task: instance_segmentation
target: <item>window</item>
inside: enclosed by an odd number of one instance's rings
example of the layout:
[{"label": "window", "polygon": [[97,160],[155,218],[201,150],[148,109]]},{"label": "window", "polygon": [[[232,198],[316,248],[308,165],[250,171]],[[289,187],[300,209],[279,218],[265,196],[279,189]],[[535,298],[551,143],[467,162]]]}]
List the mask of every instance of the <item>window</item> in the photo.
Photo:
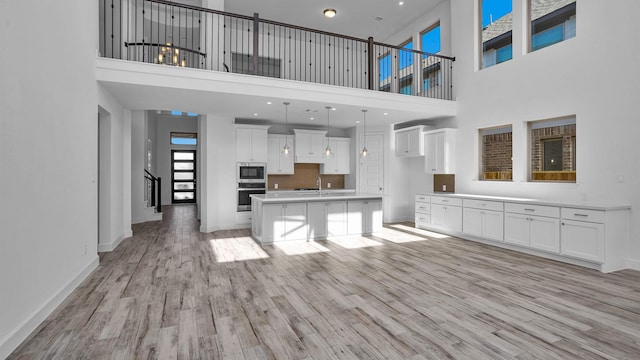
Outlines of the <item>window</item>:
[{"label": "window", "polygon": [[512,126],[503,126],[492,128],[480,129],[481,161],[481,167],[480,180],[497,180],[508,181],[512,180],[513,157],[512,156]]},{"label": "window", "polygon": [[391,67],[391,56],[389,52],[385,54],[378,58],[379,74],[379,91],[391,92],[391,78],[392,74]]},{"label": "window", "polygon": [[[421,33],[421,51],[429,53],[436,54],[441,51],[441,38],[440,25],[441,24],[437,23]],[[423,55],[423,58],[426,58],[426,55]]]},{"label": "window", "polygon": [[185,133],[171,132],[171,137],[170,141],[172,145],[197,145],[197,134],[195,133]]},{"label": "window", "polygon": [[[440,78],[441,74],[440,69],[440,58],[429,56],[423,54],[421,59],[422,73],[422,89],[423,93],[429,93],[431,89],[437,88],[440,84]],[[421,42],[421,51],[433,54],[439,53],[441,49],[440,28],[440,24],[438,23],[423,31],[420,36]]]},{"label": "window", "polygon": [[[399,59],[398,63],[399,77],[399,93],[407,95],[413,94],[413,73],[414,53],[411,51],[407,51],[399,50]],[[409,40],[400,46],[403,48],[413,50],[413,40]]]},{"label": "window", "polygon": [[576,0],[529,0],[529,11],[531,22],[531,51],[535,51],[576,36]]},{"label": "window", "polygon": [[531,164],[530,181],[572,182],[576,181],[576,117],[569,117],[558,119],[529,122],[530,144],[530,160]]},{"label": "window", "polygon": [[481,0],[481,43],[482,47],[481,68],[486,68],[512,59],[512,30],[513,26],[512,9],[512,0]]}]

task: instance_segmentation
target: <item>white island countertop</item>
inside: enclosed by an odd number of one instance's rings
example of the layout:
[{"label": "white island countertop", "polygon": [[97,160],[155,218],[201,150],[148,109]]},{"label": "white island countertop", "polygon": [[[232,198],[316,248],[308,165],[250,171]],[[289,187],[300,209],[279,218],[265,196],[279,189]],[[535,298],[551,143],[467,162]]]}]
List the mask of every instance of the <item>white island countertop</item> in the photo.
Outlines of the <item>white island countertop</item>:
[{"label": "white island countertop", "polygon": [[378,199],[382,199],[383,196],[379,194],[361,193],[353,191],[354,192],[334,192],[330,191],[326,192],[290,192],[282,193],[282,192],[262,194],[255,194],[249,195],[254,199],[266,203],[304,202],[311,201],[325,201],[348,200]]},{"label": "white island countertop", "polygon": [[582,202],[545,200],[513,197],[498,196],[471,194],[457,193],[434,192],[430,193],[418,194],[421,195],[438,196],[468,199],[491,201],[498,201],[515,203],[550,206],[569,207],[573,208],[595,210],[611,211],[618,210],[627,210],[631,208],[631,206],[626,204],[612,204],[589,202]]}]

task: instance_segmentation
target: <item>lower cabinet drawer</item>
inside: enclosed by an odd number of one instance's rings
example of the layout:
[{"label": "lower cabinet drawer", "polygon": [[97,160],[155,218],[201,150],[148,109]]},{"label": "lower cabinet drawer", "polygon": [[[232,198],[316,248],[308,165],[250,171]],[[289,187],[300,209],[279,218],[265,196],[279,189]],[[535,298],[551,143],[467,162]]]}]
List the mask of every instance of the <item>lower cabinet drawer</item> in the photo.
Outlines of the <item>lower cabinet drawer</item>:
[{"label": "lower cabinet drawer", "polygon": [[417,202],[415,204],[415,212],[418,213],[430,214],[431,203]]},{"label": "lower cabinet drawer", "polygon": [[505,206],[504,211],[506,212],[523,214],[530,215],[544,216],[549,217],[560,217],[560,209],[559,207],[539,205],[534,205],[515,203],[505,203],[504,206]]},{"label": "lower cabinet drawer", "polygon": [[416,224],[420,223],[424,224],[429,225],[431,221],[431,216],[428,214],[416,212],[415,215],[415,222]]},{"label": "lower cabinet drawer", "polygon": [[571,208],[561,208],[561,216],[563,220],[569,220],[584,221],[598,223],[604,223],[604,217],[605,219],[604,211],[594,210],[590,210]]}]

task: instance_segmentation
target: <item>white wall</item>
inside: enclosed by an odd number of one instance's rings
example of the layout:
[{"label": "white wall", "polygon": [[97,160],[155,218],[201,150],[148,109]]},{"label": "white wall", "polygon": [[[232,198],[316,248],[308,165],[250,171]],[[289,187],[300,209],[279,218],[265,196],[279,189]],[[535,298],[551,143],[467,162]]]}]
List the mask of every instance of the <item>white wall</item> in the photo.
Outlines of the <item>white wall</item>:
[{"label": "white wall", "polygon": [[[451,1],[453,53],[456,57],[455,74],[459,110],[457,120],[458,125],[456,191],[461,192],[523,196],[546,199],[630,204],[633,208],[631,212],[631,229],[629,249],[630,264],[640,270],[640,157],[640,142],[636,139],[640,131],[640,123],[634,104],[640,96],[640,71],[637,63],[640,56],[640,42],[622,34],[640,34],[640,24],[637,20],[640,3],[632,0],[617,1],[613,7],[609,2],[593,1],[577,1],[577,37],[529,54],[525,54],[525,29],[527,25],[522,19],[525,1],[514,1],[513,60],[477,72],[476,51],[478,47],[474,42],[477,23],[473,0]],[[577,184],[527,183],[527,148],[526,121],[559,117],[574,114],[577,118]],[[512,182],[492,182],[478,181],[478,129],[503,124],[513,124],[513,138],[514,178]],[[623,176],[624,183],[616,182],[619,174]]]},{"label": "white wall", "polygon": [[99,154],[100,158],[99,201],[100,205],[99,232],[99,251],[112,251],[123,239],[132,236],[131,223],[131,182],[128,180],[130,176],[131,150],[130,134],[131,128],[131,112],[125,109],[107,92],[100,86],[98,86],[98,99],[100,115],[99,127],[100,147]]},{"label": "white wall", "polygon": [[146,155],[147,129],[146,125],[147,121],[147,115],[146,111],[136,110],[131,112],[131,175],[129,179],[131,183],[131,194],[132,224],[148,221],[148,217],[149,213],[146,202],[144,199],[145,193],[144,178],[144,174]]},{"label": "white wall", "polygon": [[213,114],[208,114],[200,117],[200,127],[201,149],[199,166],[201,179],[200,186],[202,203],[201,210],[201,232],[210,232],[222,229],[229,229],[238,227],[236,217],[236,162],[234,118]]},{"label": "white wall", "polygon": [[[0,181],[0,290],[0,358],[7,356],[97,265],[97,170],[98,130],[95,67],[97,1],[72,0],[63,2],[38,2],[0,1],[0,39],[3,49],[0,59],[0,163],[2,174]],[[46,29],[47,39],[73,39],[73,41],[43,41],[43,29]],[[39,25],[25,27],[25,22]]]}]

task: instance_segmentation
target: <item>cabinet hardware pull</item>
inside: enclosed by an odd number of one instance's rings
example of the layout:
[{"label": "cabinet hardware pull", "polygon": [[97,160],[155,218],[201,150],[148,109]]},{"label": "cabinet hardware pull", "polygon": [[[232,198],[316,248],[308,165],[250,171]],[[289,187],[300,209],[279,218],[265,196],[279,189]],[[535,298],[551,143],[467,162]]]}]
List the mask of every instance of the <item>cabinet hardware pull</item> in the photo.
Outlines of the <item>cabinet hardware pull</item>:
[{"label": "cabinet hardware pull", "polygon": [[482,203],[479,205],[484,207],[488,204],[483,203]]},{"label": "cabinet hardware pull", "polygon": [[525,208],[524,211],[535,211],[535,209],[527,208]]},{"label": "cabinet hardware pull", "polygon": [[564,226],[566,224],[563,222],[560,224]]},{"label": "cabinet hardware pull", "polygon": [[444,199],[443,198],[442,202],[448,202],[448,200]]},{"label": "cabinet hardware pull", "polygon": [[588,217],[588,214],[586,214],[574,213],[574,216],[587,217]]}]

